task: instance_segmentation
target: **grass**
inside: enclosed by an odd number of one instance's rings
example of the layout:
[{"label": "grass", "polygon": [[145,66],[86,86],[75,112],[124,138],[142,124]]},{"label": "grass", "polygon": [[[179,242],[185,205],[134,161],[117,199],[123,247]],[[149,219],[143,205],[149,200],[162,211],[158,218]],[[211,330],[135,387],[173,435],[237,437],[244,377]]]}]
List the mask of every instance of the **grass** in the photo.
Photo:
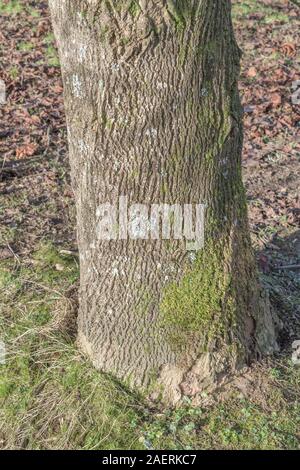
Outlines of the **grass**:
[{"label": "grass", "polygon": [[45,54],[45,59],[49,66],[59,67],[60,65],[59,59],[56,47],[55,46],[55,41],[54,34],[52,33],[47,35],[46,35],[43,41],[43,42],[46,47]]},{"label": "grass", "polygon": [[34,45],[32,43],[28,42],[20,42],[18,45],[18,50],[22,52],[27,52],[31,51],[34,47]]},{"label": "grass", "polygon": [[22,3],[17,0],[12,0],[8,1],[0,0],[0,13],[8,14],[10,15],[14,15],[19,13],[23,10],[24,6],[23,7]]},{"label": "grass", "polygon": [[[24,5],[24,3],[18,0],[0,0],[0,13],[8,16],[12,16],[19,15],[24,13],[33,19],[39,20],[40,16],[38,9],[29,5]],[[54,34],[51,33],[46,35],[43,42],[45,47],[44,52],[44,57],[43,62],[52,67],[59,67],[60,64],[55,42]],[[30,42],[22,41],[18,44],[17,48],[20,52],[24,53],[28,53],[32,51],[35,46]],[[18,75],[16,70],[13,70],[11,74],[11,78],[16,79]]]},{"label": "grass", "polygon": [[249,15],[258,13],[261,14],[261,17],[256,17],[256,21],[260,21],[266,24],[271,24],[275,22],[289,22],[289,16],[283,13],[279,12],[274,9],[272,4],[268,5],[264,4],[259,0],[246,0],[242,2],[234,2],[232,7],[233,19],[236,21],[245,20],[249,20]]},{"label": "grass", "polygon": [[49,66],[58,67],[60,66],[59,58],[57,52],[57,51],[53,44],[52,46],[51,44],[47,46],[45,54],[46,62],[47,62]]},{"label": "grass", "polygon": [[78,278],[78,267],[74,258],[60,255],[51,245],[42,245],[32,258],[24,263],[15,262],[3,263],[0,272],[1,319],[0,324],[2,341],[6,344],[7,354],[6,364],[1,366],[0,389],[0,447],[37,449],[44,448],[110,448],[137,447],[137,437],[133,427],[124,433],[125,427],[138,416],[140,405],[116,383],[98,373],[85,361],[69,338],[53,326],[53,319],[57,310],[60,315],[65,307],[64,291]]},{"label": "grass", "polygon": [[77,349],[71,338],[54,320],[63,316],[69,301],[66,293],[78,278],[78,269],[76,257],[61,254],[52,244],[43,243],[29,260],[2,261],[0,267],[0,338],[5,343],[7,352],[6,364],[0,366],[0,448],[19,449],[186,449],[273,449],[280,448],[297,449],[299,445],[300,404],[299,400],[300,382],[299,370],[288,359],[264,367],[260,373],[266,384],[262,401],[260,393],[230,392],[223,402],[215,402],[206,407],[192,407],[188,399],[181,408],[163,410],[157,409],[110,377],[96,371]]},{"label": "grass", "polygon": [[25,5],[21,1],[17,0],[0,0],[0,13],[8,15],[17,15],[25,11],[32,17],[37,18],[41,17],[38,11],[35,7]]}]

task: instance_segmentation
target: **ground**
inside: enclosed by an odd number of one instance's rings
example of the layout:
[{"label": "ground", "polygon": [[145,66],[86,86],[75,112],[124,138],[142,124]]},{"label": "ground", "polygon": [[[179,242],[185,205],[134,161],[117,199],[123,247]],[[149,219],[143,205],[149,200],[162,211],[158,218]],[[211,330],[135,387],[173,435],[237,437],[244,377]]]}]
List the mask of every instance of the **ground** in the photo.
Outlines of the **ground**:
[{"label": "ground", "polygon": [[0,365],[0,449],[276,449],[299,449],[300,369],[292,360],[292,342],[300,338],[300,233],[299,229],[300,209],[299,189],[300,167],[300,106],[292,103],[292,83],[300,79],[299,56],[296,49],[300,34],[298,2],[286,0],[233,0],[233,16],[238,42],[244,52],[240,85],[245,113],[245,140],[243,164],[250,211],[251,232],[263,281],[281,325],[280,353],[259,363],[236,379],[229,389],[217,397],[203,397],[202,407],[192,407],[188,400],[181,409],[164,410],[129,391],[109,376],[98,373],[75,348],[73,331],[78,273],[73,197],[68,174],[66,135],[59,64],[46,1],[0,0],[0,77],[7,85],[7,105],[0,107],[0,220],[0,338],[7,347],[6,365]]}]

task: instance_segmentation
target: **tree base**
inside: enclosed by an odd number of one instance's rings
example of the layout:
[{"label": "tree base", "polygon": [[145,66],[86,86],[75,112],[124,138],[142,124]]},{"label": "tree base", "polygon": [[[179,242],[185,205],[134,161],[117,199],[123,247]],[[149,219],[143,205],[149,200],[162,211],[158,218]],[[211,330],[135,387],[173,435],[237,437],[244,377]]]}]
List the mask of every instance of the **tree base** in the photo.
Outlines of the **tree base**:
[{"label": "tree base", "polygon": [[[204,352],[198,356],[188,368],[184,365],[165,364],[161,367],[158,375],[148,390],[142,390],[153,402],[158,400],[169,406],[178,406],[186,396],[197,404],[203,393],[212,394],[232,383],[235,377],[256,360],[279,351],[279,347],[276,339],[280,328],[280,323],[275,313],[271,309],[267,292],[261,290],[260,307],[260,312],[255,321],[256,326],[255,339],[256,348],[252,351],[244,351],[237,345],[223,345],[217,349]],[[79,332],[77,343],[80,350],[89,357],[95,367],[103,371],[93,352],[92,346],[83,334]]]}]

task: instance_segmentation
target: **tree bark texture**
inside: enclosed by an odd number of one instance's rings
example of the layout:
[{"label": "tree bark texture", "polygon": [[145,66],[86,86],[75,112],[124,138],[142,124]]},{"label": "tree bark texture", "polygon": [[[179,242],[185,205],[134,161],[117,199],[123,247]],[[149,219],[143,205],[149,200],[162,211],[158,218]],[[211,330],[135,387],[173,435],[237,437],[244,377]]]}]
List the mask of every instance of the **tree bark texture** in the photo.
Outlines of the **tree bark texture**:
[{"label": "tree bark texture", "polygon": [[[255,358],[276,348],[275,334],[271,316],[257,281],[257,275],[249,238],[245,197],[241,174],[242,114],[238,91],[240,52],[233,35],[230,0],[107,0],[49,0],[55,33],[58,41],[63,77],[72,177],[77,209],[81,278],[78,342],[97,367],[148,393],[159,393],[173,403],[224,382],[229,375]],[[181,240],[101,240],[98,233],[97,207],[108,202],[113,204],[126,194],[130,203],[206,204],[205,247],[196,253],[189,253]]]}]

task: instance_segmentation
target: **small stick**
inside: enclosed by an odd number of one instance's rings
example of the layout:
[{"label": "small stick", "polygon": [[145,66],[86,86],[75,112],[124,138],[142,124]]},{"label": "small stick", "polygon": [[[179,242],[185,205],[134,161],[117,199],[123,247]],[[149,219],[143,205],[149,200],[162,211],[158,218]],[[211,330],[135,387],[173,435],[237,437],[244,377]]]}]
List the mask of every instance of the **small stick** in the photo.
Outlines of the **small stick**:
[{"label": "small stick", "polygon": [[296,264],[294,265],[290,265],[278,266],[273,269],[277,270],[295,270],[300,269],[300,264]]}]

